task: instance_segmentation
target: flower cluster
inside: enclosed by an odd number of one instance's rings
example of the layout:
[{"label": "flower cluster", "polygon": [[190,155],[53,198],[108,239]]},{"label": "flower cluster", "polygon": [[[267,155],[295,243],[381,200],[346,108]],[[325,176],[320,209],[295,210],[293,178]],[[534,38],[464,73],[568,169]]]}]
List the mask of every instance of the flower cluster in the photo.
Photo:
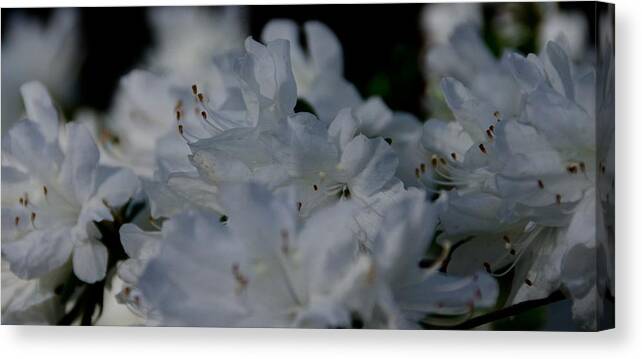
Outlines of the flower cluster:
[{"label": "flower cluster", "polygon": [[[378,97],[363,98],[343,74],[343,51],[337,36],[321,22],[304,23],[305,46],[299,39],[299,25],[286,19],[268,22],[259,41],[247,36],[239,9],[209,13],[187,8],[151,12],[156,46],[140,67],[122,78],[111,110],[106,115],[85,111],[66,122],[41,82],[28,82],[20,88],[26,111],[2,140],[2,253],[3,323],[95,323],[111,298],[149,325],[243,327],[372,328],[453,327],[492,309],[546,297],[561,289],[573,302],[573,313],[580,324],[594,329],[599,298],[613,293],[611,223],[598,215],[613,204],[613,153],[597,149],[595,122],[612,132],[613,51],[606,51],[597,65],[574,63],[564,42],[547,42],[539,55],[510,52],[497,61],[482,42],[476,26],[427,22],[425,28],[448,27],[427,61],[440,78],[440,95],[427,103],[442,102],[442,111],[424,123],[411,114],[393,111]],[[498,279],[508,274],[513,278],[502,301]],[[604,262],[610,276],[604,282],[596,262]],[[462,17],[480,19],[473,13],[461,10]]]}]

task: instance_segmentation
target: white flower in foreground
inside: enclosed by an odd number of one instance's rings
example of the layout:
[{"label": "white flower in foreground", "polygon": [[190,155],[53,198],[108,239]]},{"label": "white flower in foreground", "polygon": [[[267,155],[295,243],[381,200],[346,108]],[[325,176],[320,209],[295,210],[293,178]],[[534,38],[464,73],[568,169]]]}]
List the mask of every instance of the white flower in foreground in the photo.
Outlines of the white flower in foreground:
[{"label": "white flower in foreground", "polygon": [[73,270],[77,277],[86,282],[91,283],[101,280],[105,275],[107,264],[107,249],[100,241],[100,234],[93,222],[113,220],[111,209],[124,205],[138,188],[138,180],[131,171],[106,167],[99,165],[99,152],[88,130],[82,124],[68,123],[62,128],[55,108],[45,88],[39,83],[27,83],[21,89],[27,110],[27,118],[20,121],[11,129],[3,141],[2,157],[3,161],[2,242],[2,255],[10,264],[11,271],[21,278],[33,278],[42,276],[60,267],[73,257]]},{"label": "white flower in foreground", "polygon": [[126,229],[122,242],[126,248],[131,243],[161,243],[158,257],[150,260],[137,282],[137,301],[148,307],[152,324],[239,327],[310,327],[323,328],[356,326],[396,328],[409,327],[426,313],[457,314],[468,312],[475,305],[486,306],[494,304],[497,288],[493,281],[482,275],[472,278],[458,279],[420,267],[420,260],[430,242],[435,220],[432,208],[420,190],[399,198],[401,204],[387,212],[380,235],[370,240],[362,237],[355,214],[360,210],[347,201],[318,212],[304,222],[300,222],[295,198],[291,192],[276,196],[260,186],[250,184],[222,186],[222,204],[229,216],[220,221],[217,215],[210,212],[185,212],[165,222],[161,233],[162,241],[147,237],[141,231]]},{"label": "white flower in foreground", "polygon": [[289,40],[290,46],[290,53],[293,72],[298,92],[298,97],[303,99],[310,103],[321,120],[327,122],[332,121],[340,109],[357,105],[361,102],[361,98],[354,86],[343,78],[343,50],[335,34],[322,23],[314,21],[306,22],[303,27],[306,36],[307,52],[302,48],[299,37],[299,27],[293,20],[271,20],[265,27],[261,37],[265,43],[279,39]]},{"label": "white flower in foreground", "polygon": [[26,280],[19,278],[9,270],[9,264],[3,260],[1,264],[2,268],[2,324],[31,324],[36,325],[55,324],[58,319],[62,316],[63,309],[56,297],[55,299],[54,288],[60,283],[63,276],[55,272],[45,277],[37,279]]},{"label": "white flower in foreground", "polygon": [[595,99],[596,74],[593,69],[583,72],[574,69],[567,55],[558,44],[550,42],[541,57],[512,54],[508,57],[512,75],[520,86],[520,111],[513,117],[500,116],[496,106],[478,97],[458,81],[448,78],[442,81],[444,96],[458,122],[427,121],[424,131],[424,145],[437,155],[433,163],[440,177],[434,179],[435,183],[453,187],[453,191],[441,198],[447,208],[441,216],[443,236],[452,239],[462,239],[472,236],[454,252],[449,270],[456,273],[466,273],[482,267],[496,275],[502,275],[514,268],[514,282],[509,301],[514,303],[543,297],[560,288],[566,290],[574,301],[574,315],[583,325],[594,327],[595,306],[586,303],[597,300],[595,254],[602,250],[603,224],[594,214],[603,212],[596,200],[596,184]]},{"label": "white flower in foreground", "polygon": [[19,119],[24,112],[20,95],[20,85],[30,81],[40,81],[51,91],[56,99],[66,104],[71,100],[75,86],[74,82],[78,69],[80,59],[79,28],[79,16],[73,9],[58,9],[52,13],[52,17],[46,25],[40,24],[37,19],[20,15],[11,18],[7,25],[6,34],[3,29],[2,54],[2,132],[3,136],[10,128],[12,124]]}]

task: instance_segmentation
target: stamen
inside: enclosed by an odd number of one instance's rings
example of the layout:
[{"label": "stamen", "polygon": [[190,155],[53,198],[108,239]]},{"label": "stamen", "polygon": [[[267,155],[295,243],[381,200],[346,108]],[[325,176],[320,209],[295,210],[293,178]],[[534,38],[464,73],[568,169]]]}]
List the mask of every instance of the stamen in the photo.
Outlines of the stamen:
[{"label": "stamen", "polygon": [[43,186],[43,192],[45,197],[47,196],[48,192],[48,190],[46,186]]},{"label": "stamen", "polygon": [[478,146],[482,153],[487,154],[486,148],[485,148],[484,144],[481,144]]},{"label": "stamen", "polygon": [[35,221],[36,217],[36,213],[34,212],[32,212],[31,215],[31,222],[33,223]]},{"label": "stamen", "polygon": [[431,163],[433,167],[437,167],[438,162],[436,161],[438,161],[436,156],[434,154],[431,159]]},{"label": "stamen", "polygon": [[556,204],[559,205],[561,204],[561,196],[560,194],[556,194]]},{"label": "stamen", "polygon": [[492,139],[494,138],[493,132],[490,129],[490,128],[486,130],[486,133],[489,138]]},{"label": "stamen", "polygon": [[347,199],[349,199],[351,197],[351,193],[349,189],[349,188],[346,187],[343,191],[343,197]]},{"label": "stamen", "polygon": [[491,273],[491,268],[490,263],[486,262],[484,262],[483,265],[487,273]]},{"label": "stamen", "polygon": [[500,119],[500,113],[499,111],[495,111],[493,114],[493,115],[499,123]]},{"label": "stamen", "polygon": [[421,163],[420,165],[420,169],[421,173],[425,173],[426,171],[426,165],[425,163]]},{"label": "stamen", "polygon": [[543,184],[542,180],[537,179],[539,180],[537,180],[538,186],[540,189],[544,189],[544,182]]},{"label": "stamen", "polygon": [[510,244],[511,242],[510,238],[506,235],[505,236],[504,234],[503,239],[506,243]]},{"label": "stamen", "polygon": [[511,248],[509,253],[514,256],[516,253],[515,249]]},{"label": "stamen", "polygon": [[457,154],[453,152],[452,154],[451,152],[451,157],[454,158],[452,159],[456,161],[457,159]]},{"label": "stamen", "polygon": [[313,190],[316,191],[318,191],[318,187],[315,183],[313,186]]},{"label": "stamen", "polygon": [[392,139],[388,137],[384,138],[384,141],[388,143],[390,145],[392,145]]},{"label": "stamen", "polygon": [[578,173],[577,172],[577,166],[574,164],[567,166],[567,171],[572,174]]},{"label": "stamen", "polygon": [[15,218],[15,226],[18,226],[20,222],[20,218],[21,217],[17,216]]},{"label": "stamen", "polygon": [[179,121],[181,120],[181,112],[180,110],[176,110],[176,120]]},{"label": "stamen", "polygon": [[219,219],[219,222],[224,223],[226,223],[228,220],[228,216],[226,215],[221,215]]},{"label": "stamen", "polygon": [[204,98],[204,97],[202,93],[198,93],[197,96],[197,97],[199,101],[199,102],[203,102]]},{"label": "stamen", "polygon": [[22,206],[24,206],[24,201],[23,197],[20,197],[19,200],[19,204]]},{"label": "stamen", "polygon": [[207,118],[207,113],[205,111],[201,111],[201,115],[204,120],[208,119]]},{"label": "stamen", "polygon": [[415,176],[418,178],[422,177],[421,176],[420,170],[419,168],[415,168]]},{"label": "stamen", "polygon": [[198,89],[196,84],[193,84],[191,87],[193,95],[196,95],[198,93]]},{"label": "stamen", "polygon": [[299,211],[300,213],[302,206],[302,202],[297,202],[297,211]]},{"label": "stamen", "polygon": [[529,279],[528,278],[524,280],[525,284],[530,287],[533,285],[533,282]]}]

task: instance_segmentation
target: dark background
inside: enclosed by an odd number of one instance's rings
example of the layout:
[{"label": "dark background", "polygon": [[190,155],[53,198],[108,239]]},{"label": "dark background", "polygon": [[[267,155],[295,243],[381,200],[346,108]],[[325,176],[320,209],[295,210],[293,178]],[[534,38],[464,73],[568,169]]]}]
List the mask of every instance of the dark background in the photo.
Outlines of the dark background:
[{"label": "dark background", "polygon": [[[318,20],[326,24],[337,34],[344,48],[345,77],[356,85],[362,95],[381,95],[391,108],[413,113],[421,118],[426,115],[422,108],[421,98],[424,88],[424,83],[420,63],[423,41],[419,23],[423,4],[373,4],[369,5],[258,5],[249,7],[248,16],[250,35],[258,39],[265,24],[272,18],[289,18],[301,23],[310,20]],[[105,111],[111,103],[111,98],[120,77],[138,64],[144,52],[151,44],[150,31],[146,21],[146,7],[135,7],[115,8],[81,8],[82,39],[85,51],[85,57],[80,70],[78,89],[78,104]],[[2,31],[3,37],[10,18],[20,12],[47,21],[52,9],[2,9]],[[595,10],[593,2],[561,3],[560,7],[578,9],[586,13],[590,22]],[[484,19],[492,18],[501,3],[484,4]],[[499,52],[501,46],[493,42],[492,34],[485,28],[485,38],[494,52]],[[533,52],[534,42],[525,44],[518,49],[523,52]],[[529,16],[525,21],[536,23],[539,19]],[[590,23],[592,40],[595,23]]]}]

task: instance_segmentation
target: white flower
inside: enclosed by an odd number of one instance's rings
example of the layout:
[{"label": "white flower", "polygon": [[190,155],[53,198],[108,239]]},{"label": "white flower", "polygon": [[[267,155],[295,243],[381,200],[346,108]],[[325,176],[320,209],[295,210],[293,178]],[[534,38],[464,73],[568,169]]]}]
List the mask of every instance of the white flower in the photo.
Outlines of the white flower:
[{"label": "white flower", "polygon": [[598,238],[605,237],[603,224],[595,219],[595,212],[601,208],[596,204],[595,131],[595,70],[579,71],[573,67],[564,50],[557,43],[549,42],[541,58],[531,54],[526,58],[516,54],[508,55],[512,75],[520,87],[518,113],[513,117],[500,116],[496,106],[478,97],[457,80],[447,78],[441,82],[446,100],[457,121],[453,124],[431,119],[424,127],[424,145],[439,156],[436,183],[451,186],[455,189],[441,199],[448,206],[441,218],[444,237],[455,238],[474,236],[454,253],[450,271],[464,273],[483,267],[499,276],[515,267],[513,290],[508,301],[517,302],[544,297],[560,287],[567,290],[576,303],[574,314],[584,325],[594,326],[595,312],[590,305],[580,304],[594,289],[596,283],[595,254],[602,246]]},{"label": "white flower", "polygon": [[421,28],[424,35],[429,42],[435,45],[448,43],[453,33],[458,26],[465,24],[472,25],[479,28],[482,24],[482,13],[481,4],[477,3],[454,3],[452,4],[444,3],[438,4],[428,4],[423,7],[421,14]]},{"label": "white flower", "polygon": [[193,83],[194,79],[189,79],[196,74],[202,75],[202,70],[206,69],[212,65],[216,56],[220,56],[239,49],[247,34],[246,25],[247,21],[244,8],[236,6],[218,8],[194,7],[161,7],[151,8],[148,12],[148,18],[151,28],[154,44],[148,55],[149,70],[172,74],[188,84]]},{"label": "white flower", "polygon": [[6,34],[3,30],[2,56],[2,135],[6,133],[13,123],[19,119],[24,112],[20,98],[20,85],[30,81],[39,81],[52,91],[55,98],[67,105],[73,96],[74,84],[78,69],[80,59],[79,28],[79,21],[77,12],[72,9],[57,9],[53,14],[47,25],[40,24],[37,19],[23,16],[14,16],[7,25]]},{"label": "white flower", "polygon": [[2,209],[3,235],[2,255],[5,260],[9,261],[12,271],[21,278],[35,278],[46,274],[60,267],[73,257],[73,269],[77,277],[86,282],[91,283],[101,280],[105,275],[107,264],[107,249],[100,241],[100,234],[93,222],[113,219],[110,209],[120,207],[132,196],[138,185],[138,180],[130,171],[99,166],[99,152],[89,132],[83,125],[71,122],[60,128],[58,114],[45,88],[39,83],[27,83],[21,89],[27,110],[27,118],[18,122],[9,132],[3,142],[3,192],[10,188],[7,198],[3,195]]},{"label": "white flower", "polygon": [[321,121],[331,122],[341,109],[354,106],[361,102],[361,98],[354,86],[343,78],[343,50],[335,34],[322,23],[314,21],[306,22],[303,27],[306,36],[307,52],[302,48],[299,37],[299,26],[291,20],[272,20],[265,26],[261,38],[265,43],[279,39],[289,40],[290,46],[290,57],[299,97],[310,103]]},{"label": "white flower", "polygon": [[276,196],[266,189],[254,184],[222,186],[222,202],[228,216],[220,224],[218,216],[210,212],[185,212],[165,222],[161,234],[163,240],[152,239],[139,230],[129,231],[134,236],[124,236],[123,241],[160,244],[157,256],[146,263],[143,273],[137,280],[138,302],[145,305],[151,315],[150,323],[166,325],[289,327],[293,326],[326,328],[355,326],[397,328],[411,327],[427,313],[450,315],[470,312],[473,305],[488,306],[493,304],[497,293],[496,282],[481,274],[471,278],[456,278],[421,267],[421,260],[431,240],[435,221],[434,212],[422,191],[408,192],[386,211],[379,235],[370,239],[363,237],[358,220],[359,206],[353,207],[354,202],[343,202],[317,212],[304,222],[300,222],[294,193],[285,191]]},{"label": "white flower", "polygon": [[[350,311],[341,302],[348,294],[358,289],[355,283],[365,269],[354,260],[352,232],[346,230],[346,209],[336,208],[323,214],[332,217],[332,227],[305,230],[298,221],[298,213],[294,199],[274,197],[269,191],[255,185],[231,185],[224,188],[223,202],[229,216],[221,223],[218,215],[208,212],[185,212],[163,223],[160,255],[149,262],[137,283],[142,302],[154,313],[151,323],[166,325],[181,325],[239,327],[278,327],[301,326],[324,327],[344,326],[350,324]],[[323,230],[334,233],[319,241]]]},{"label": "white flower", "polygon": [[54,290],[57,285],[60,284],[63,277],[60,272],[65,272],[64,268],[45,277],[37,279],[25,280],[18,277],[10,271],[8,262],[2,260],[2,324],[31,324],[36,325],[55,324],[58,319],[62,316],[63,309],[59,301],[55,297]]}]

